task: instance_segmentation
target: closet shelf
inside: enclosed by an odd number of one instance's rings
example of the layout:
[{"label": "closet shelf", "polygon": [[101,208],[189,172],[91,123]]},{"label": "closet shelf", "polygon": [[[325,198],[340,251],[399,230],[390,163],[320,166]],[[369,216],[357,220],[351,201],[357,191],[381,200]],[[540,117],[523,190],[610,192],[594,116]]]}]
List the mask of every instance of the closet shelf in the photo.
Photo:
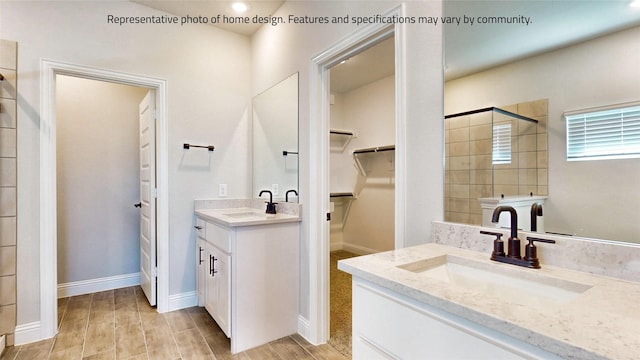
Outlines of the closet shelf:
[{"label": "closet shelf", "polygon": [[332,149],[340,150],[341,152],[345,150],[350,141],[356,136],[355,132],[347,130],[334,129],[330,129],[330,144]]},{"label": "closet shelf", "polygon": [[340,219],[336,218],[332,220],[340,220],[340,222],[332,224],[332,227],[335,227],[337,229],[343,230],[349,213],[352,202],[358,198],[353,192],[331,192],[330,195],[332,206],[331,212],[334,212],[335,208],[334,203],[338,204],[342,209],[342,215]]},{"label": "closet shelf", "polygon": [[353,150],[354,164],[358,171],[361,175],[366,177],[368,172],[365,165],[363,163],[368,155],[376,154],[382,152],[395,151],[395,145],[386,145],[384,146],[373,147],[367,148],[357,149]]}]

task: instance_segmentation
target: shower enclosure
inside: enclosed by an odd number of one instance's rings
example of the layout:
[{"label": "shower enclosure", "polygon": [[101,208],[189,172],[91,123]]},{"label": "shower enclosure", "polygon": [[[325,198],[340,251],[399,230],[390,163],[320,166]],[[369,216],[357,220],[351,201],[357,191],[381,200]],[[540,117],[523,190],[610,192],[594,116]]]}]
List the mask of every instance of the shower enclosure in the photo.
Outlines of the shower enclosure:
[{"label": "shower enclosure", "polygon": [[[544,151],[538,149],[538,137],[546,139],[546,127],[539,129],[538,120],[496,107],[489,107],[445,116],[445,221],[481,225],[483,221],[481,203],[479,199],[539,195],[547,195],[546,178],[546,143],[543,143]],[[517,104],[508,108],[518,109]]]}]

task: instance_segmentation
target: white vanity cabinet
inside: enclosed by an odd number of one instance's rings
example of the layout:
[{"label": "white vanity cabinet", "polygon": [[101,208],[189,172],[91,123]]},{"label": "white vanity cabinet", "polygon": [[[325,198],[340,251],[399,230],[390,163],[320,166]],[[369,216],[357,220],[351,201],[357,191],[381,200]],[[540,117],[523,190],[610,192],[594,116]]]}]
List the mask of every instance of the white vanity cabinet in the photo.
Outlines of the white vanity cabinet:
[{"label": "white vanity cabinet", "polygon": [[403,296],[392,291],[354,277],[353,282],[353,360],[398,359],[505,359],[561,359],[561,358],[531,345],[458,317],[436,308]]},{"label": "white vanity cabinet", "polygon": [[[204,233],[202,237],[198,234],[196,249],[197,280],[199,303],[204,306],[231,341],[231,353],[237,353],[295,333],[298,325],[299,251],[299,222],[288,222],[233,225],[228,226],[210,219],[197,218],[197,223],[204,222]],[[199,255],[204,247],[202,262]]]}]

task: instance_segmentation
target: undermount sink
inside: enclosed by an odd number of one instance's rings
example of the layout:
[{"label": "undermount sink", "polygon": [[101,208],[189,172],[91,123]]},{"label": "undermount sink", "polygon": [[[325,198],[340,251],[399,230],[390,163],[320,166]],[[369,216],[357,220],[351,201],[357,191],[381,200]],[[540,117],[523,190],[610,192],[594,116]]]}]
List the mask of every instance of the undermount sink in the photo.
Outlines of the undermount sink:
[{"label": "undermount sink", "polygon": [[267,214],[258,212],[251,211],[249,212],[242,212],[228,213],[222,214],[222,215],[234,218],[243,218],[262,217],[266,217],[266,215]]},{"label": "undermount sink", "polygon": [[493,296],[498,296],[503,299],[525,305],[535,303],[552,301],[556,303],[566,303],[576,298],[593,286],[548,276],[531,271],[490,263],[485,263],[461,257],[449,255],[443,255],[398,266],[400,268],[428,278],[437,280],[468,290],[487,293]]}]

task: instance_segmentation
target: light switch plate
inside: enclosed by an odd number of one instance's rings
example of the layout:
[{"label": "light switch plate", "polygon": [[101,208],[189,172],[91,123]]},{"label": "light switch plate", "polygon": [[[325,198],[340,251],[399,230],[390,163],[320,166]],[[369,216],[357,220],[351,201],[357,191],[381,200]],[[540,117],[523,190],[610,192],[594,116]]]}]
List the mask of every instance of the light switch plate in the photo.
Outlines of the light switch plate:
[{"label": "light switch plate", "polygon": [[226,197],[227,195],[227,184],[219,184],[219,196],[222,197]]},{"label": "light switch plate", "polygon": [[272,184],[271,191],[274,196],[277,195],[278,195],[279,191],[279,185],[277,184]]}]

